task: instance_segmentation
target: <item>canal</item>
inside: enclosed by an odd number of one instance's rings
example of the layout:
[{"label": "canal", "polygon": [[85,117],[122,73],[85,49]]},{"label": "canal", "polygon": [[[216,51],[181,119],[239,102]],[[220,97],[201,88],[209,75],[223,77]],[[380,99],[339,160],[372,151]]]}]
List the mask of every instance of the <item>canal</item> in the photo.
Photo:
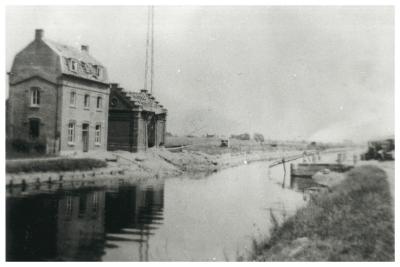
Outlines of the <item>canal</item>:
[{"label": "canal", "polygon": [[43,188],[8,191],[6,203],[6,255],[8,261],[233,261],[251,250],[252,241],[267,237],[272,224],[270,217],[271,211],[279,218],[291,215],[296,209],[304,204],[303,195],[287,188],[282,188],[283,167],[277,167],[268,172],[268,162],[260,162],[228,169],[209,175],[182,176],[177,178],[157,179],[128,184],[114,181],[103,185],[88,185],[60,186],[56,190]]}]

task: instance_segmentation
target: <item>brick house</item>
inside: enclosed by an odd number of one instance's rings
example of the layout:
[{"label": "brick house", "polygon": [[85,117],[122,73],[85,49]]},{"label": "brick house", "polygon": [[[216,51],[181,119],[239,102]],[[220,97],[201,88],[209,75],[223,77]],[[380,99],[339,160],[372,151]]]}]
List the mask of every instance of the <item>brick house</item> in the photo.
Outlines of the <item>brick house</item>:
[{"label": "brick house", "polygon": [[158,147],[164,145],[166,133],[166,119],[167,111],[146,89],[139,92],[128,92],[121,88],[115,83],[111,84],[109,111],[108,146],[108,150],[124,150],[132,152],[142,151],[152,147]]},{"label": "brick house", "polygon": [[89,46],[82,46],[81,50],[54,42],[43,38],[44,30],[36,30],[34,40],[25,48],[15,56],[11,71],[9,75],[8,126],[7,138],[30,140],[35,140],[45,143],[47,148],[47,153],[53,153],[57,154],[78,151],[106,150],[107,144],[108,105],[110,92],[106,68],[89,54]]}]

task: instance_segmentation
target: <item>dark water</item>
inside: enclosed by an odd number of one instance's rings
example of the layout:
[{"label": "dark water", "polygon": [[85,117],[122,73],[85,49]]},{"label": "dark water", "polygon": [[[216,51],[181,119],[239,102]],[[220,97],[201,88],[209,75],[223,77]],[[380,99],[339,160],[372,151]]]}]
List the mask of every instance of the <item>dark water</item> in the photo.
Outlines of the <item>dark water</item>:
[{"label": "dark water", "polygon": [[302,195],[291,190],[283,189],[277,180],[268,178],[267,164],[258,163],[227,170],[206,177],[184,177],[142,182],[128,185],[114,184],[98,187],[92,187],[69,188],[65,187],[50,191],[40,190],[9,192],[6,203],[6,256],[8,261],[173,261],[233,260],[249,251],[253,238],[264,238],[271,226],[270,211],[280,215],[293,213],[297,207],[303,205]]}]

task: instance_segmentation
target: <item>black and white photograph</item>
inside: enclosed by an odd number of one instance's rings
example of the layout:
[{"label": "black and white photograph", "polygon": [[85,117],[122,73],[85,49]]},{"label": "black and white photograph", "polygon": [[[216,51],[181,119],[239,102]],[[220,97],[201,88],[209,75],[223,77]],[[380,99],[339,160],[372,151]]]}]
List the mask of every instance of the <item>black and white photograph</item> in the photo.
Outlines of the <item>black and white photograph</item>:
[{"label": "black and white photograph", "polygon": [[3,197],[4,205],[3,243],[6,262],[339,262],[395,262],[395,13],[400,13],[396,5],[213,5],[165,5],[161,3],[90,5],[40,5],[34,3],[4,6],[4,82],[3,97],[4,148]]}]

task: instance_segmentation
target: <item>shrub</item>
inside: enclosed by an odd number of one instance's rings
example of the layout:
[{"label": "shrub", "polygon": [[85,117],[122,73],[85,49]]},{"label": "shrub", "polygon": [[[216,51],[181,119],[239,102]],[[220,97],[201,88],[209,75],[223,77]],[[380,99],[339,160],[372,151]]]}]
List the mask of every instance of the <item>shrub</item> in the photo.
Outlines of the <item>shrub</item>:
[{"label": "shrub", "polygon": [[31,172],[44,172],[71,171],[80,170],[82,171],[87,170],[91,170],[94,168],[106,167],[107,165],[105,161],[95,159],[85,158],[77,159],[60,159],[38,160],[27,161],[7,162],[6,165],[6,173]]},{"label": "shrub", "polygon": [[46,144],[42,142],[34,142],[36,143],[32,143],[32,147],[37,153],[42,154],[46,153]]},{"label": "shrub", "polygon": [[264,141],[264,136],[262,134],[258,133],[254,133],[253,138],[256,142],[258,142],[263,143]]},{"label": "shrub", "polygon": [[15,139],[11,141],[12,147],[16,152],[29,153],[30,151],[31,146],[29,142],[27,140],[21,139]]},{"label": "shrub", "polygon": [[[25,154],[36,153],[42,154],[46,153],[46,144],[44,141],[40,140],[34,140],[30,141],[25,139],[21,139],[17,138],[18,139],[7,140],[7,148],[16,152],[21,153],[27,153]],[[11,145],[8,144],[11,143]]]}]

